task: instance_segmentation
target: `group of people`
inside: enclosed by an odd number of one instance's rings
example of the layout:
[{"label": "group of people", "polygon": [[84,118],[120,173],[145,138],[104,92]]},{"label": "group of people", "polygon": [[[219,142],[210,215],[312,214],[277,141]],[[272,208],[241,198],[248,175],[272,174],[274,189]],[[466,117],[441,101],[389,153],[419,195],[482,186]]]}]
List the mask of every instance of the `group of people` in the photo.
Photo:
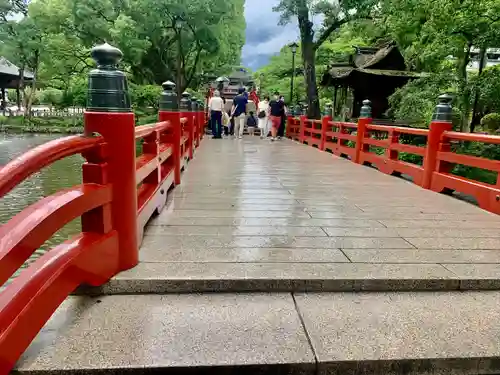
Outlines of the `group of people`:
[{"label": "group of people", "polygon": [[270,132],[272,142],[284,136],[287,110],[284,101],[284,97],[279,95],[279,93],[275,93],[271,101],[269,97],[265,97],[263,101],[259,102],[257,109],[257,119],[253,111],[248,111],[248,96],[243,88],[239,88],[237,96],[233,99],[233,103],[229,113],[225,113],[225,99],[221,95],[219,91],[215,91],[213,96],[210,100],[208,105],[209,109],[213,138],[218,139],[222,138],[222,133],[223,129],[226,136],[233,133],[235,138],[242,139],[245,125],[247,125],[250,135],[254,136],[256,127],[260,129],[261,138],[267,138]]},{"label": "group of people", "polygon": [[287,109],[284,101],[284,97],[275,92],[271,101],[267,95],[263,101],[259,102],[258,109],[258,126],[261,132],[261,137],[266,138],[270,130],[271,134],[271,142],[284,136]]}]

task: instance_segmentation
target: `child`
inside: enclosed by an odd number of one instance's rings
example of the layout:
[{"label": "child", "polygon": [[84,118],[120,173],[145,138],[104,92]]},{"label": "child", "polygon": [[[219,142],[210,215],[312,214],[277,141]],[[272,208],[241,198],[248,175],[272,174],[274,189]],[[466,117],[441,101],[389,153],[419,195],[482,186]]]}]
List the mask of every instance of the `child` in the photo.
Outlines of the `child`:
[{"label": "child", "polygon": [[223,127],[224,131],[224,136],[227,137],[229,136],[229,130],[230,122],[230,118],[228,113],[224,111],[223,113],[222,120]]},{"label": "child", "polygon": [[250,136],[254,136],[255,129],[257,126],[257,120],[254,116],[254,112],[250,110],[249,115],[249,116],[247,120],[247,125],[249,133]]}]

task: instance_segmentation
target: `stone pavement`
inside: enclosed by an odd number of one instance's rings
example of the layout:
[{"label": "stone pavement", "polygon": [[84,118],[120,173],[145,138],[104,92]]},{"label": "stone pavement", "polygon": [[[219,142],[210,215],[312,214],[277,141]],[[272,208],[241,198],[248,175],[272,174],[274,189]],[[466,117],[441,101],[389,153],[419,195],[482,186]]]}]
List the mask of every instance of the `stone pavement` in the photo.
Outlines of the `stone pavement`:
[{"label": "stone pavement", "polygon": [[96,296],[73,296],[67,299],[28,349],[13,372],[20,374],[106,374],[327,375],[471,375],[500,373],[499,319],[500,291],[458,289],[500,289],[500,218],[467,203],[422,189],[405,181],[289,141],[273,143],[247,138],[243,140],[205,140],[183,177],[183,184],[171,191],[169,208],[151,222],[143,242],[138,266],[115,277],[105,287],[86,291]]},{"label": "stone pavement", "polygon": [[149,225],[141,250],[139,266],[118,276],[103,289],[104,293],[218,291],[308,291],[466,289],[500,288],[500,217],[457,199],[422,189],[403,179],[382,174],[375,170],[290,141],[272,143],[247,137],[243,140],[206,140],[186,172],[182,184],[172,192],[169,207]]},{"label": "stone pavement", "polygon": [[500,373],[500,349],[498,344],[500,311],[500,292],[496,291],[444,292],[318,293],[226,294],[222,293],[149,295],[118,295],[95,297],[71,297],[67,299],[24,354],[13,373],[29,375],[123,374],[300,375],[480,375]]}]

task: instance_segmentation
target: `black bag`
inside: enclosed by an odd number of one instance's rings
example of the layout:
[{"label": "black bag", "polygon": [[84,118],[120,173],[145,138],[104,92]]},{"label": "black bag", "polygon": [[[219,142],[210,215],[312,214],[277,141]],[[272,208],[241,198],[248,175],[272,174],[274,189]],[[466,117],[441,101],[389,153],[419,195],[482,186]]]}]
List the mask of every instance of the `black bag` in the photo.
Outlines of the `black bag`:
[{"label": "black bag", "polygon": [[258,118],[261,119],[266,117],[266,112],[262,110],[262,112],[261,110],[258,114]]}]

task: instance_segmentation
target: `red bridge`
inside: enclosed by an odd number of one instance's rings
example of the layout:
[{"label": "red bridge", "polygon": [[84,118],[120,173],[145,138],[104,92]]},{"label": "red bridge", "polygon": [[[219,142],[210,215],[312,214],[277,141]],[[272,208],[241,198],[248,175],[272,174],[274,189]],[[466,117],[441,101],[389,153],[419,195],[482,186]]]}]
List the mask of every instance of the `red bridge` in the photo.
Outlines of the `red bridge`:
[{"label": "red bridge", "polygon": [[[93,50],[100,67],[90,73],[89,107],[85,115],[85,135],[57,139],[32,150],[0,169],[0,196],[6,195],[21,182],[57,160],[76,154],[83,154],[82,185],[68,188],[31,205],[0,228],[0,325],[0,374],[69,374],[98,372],[117,373],[142,373],[349,374],[492,373],[499,371],[499,350],[500,246],[500,178],[494,186],[451,174],[452,166],[459,164],[500,172],[500,162],[453,152],[456,141],[500,144],[500,137],[452,132],[448,99],[442,96],[429,130],[372,124],[368,101],[357,123],[289,117],[287,129],[289,140],[273,143],[251,138],[240,140],[203,140],[206,114],[184,96],[178,109],[173,84],[165,83],[156,124],[137,127],[127,98],[125,77],[114,67],[121,53],[106,44]],[[11,280],[27,259],[62,226],[81,216],[81,233],[43,255]],[[440,192],[455,192],[475,198],[477,206]],[[418,145],[403,142],[407,135],[421,137]],[[402,153],[417,155],[415,163],[400,160]],[[136,141],[141,140],[142,154],[136,157]]]}]

